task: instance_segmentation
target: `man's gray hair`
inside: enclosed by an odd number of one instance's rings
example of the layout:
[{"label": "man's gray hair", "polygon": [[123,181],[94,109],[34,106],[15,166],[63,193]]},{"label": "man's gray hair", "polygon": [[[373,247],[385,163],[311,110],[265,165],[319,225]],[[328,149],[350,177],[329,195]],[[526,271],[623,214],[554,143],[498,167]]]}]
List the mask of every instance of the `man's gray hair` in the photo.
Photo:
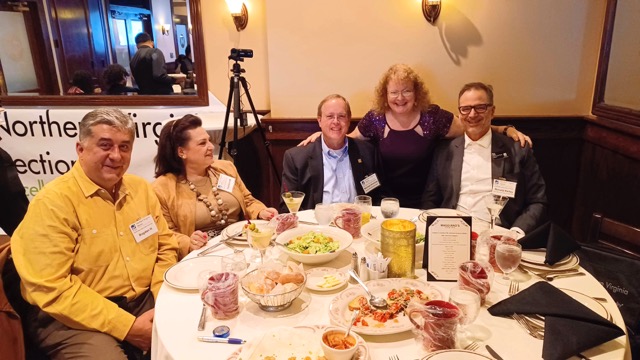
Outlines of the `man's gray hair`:
[{"label": "man's gray hair", "polygon": [[135,124],[130,116],[115,108],[98,108],[86,114],[81,120],[79,130],[79,141],[82,142],[86,139],[92,136],[92,126],[104,124],[115,128],[123,132],[129,133],[133,141],[135,138]]}]

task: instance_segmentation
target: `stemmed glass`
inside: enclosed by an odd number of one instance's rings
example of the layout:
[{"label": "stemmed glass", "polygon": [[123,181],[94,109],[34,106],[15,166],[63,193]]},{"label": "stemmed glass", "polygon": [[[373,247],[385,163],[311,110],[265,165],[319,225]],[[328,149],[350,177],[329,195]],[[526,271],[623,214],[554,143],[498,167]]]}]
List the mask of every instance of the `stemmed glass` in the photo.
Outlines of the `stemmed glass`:
[{"label": "stemmed glass", "polygon": [[248,241],[251,247],[259,250],[260,254],[260,263],[264,265],[264,259],[266,255],[266,251],[269,246],[275,231],[275,227],[267,223],[265,224],[255,224],[255,229],[247,231]]},{"label": "stemmed glass", "polygon": [[522,249],[521,245],[518,242],[501,242],[496,246],[495,257],[497,265],[504,274],[498,281],[503,284],[507,284],[511,281],[510,274],[517,268],[521,261]]},{"label": "stemmed glass", "polygon": [[450,302],[455,305],[461,310],[462,314],[459,321],[459,326],[460,334],[462,338],[469,338],[471,334],[468,330],[467,326],[475,321],[479,314],[481,306],[481,297],[477,290],[463,285],[458,285],[450,290],[449,301]]},{"label": "stemmed glass", "polygon": [[295,214],[297,213],[305,196],[304,192],[296,191],[286,191],[281,195],[290,213]]},{"label": "stemmed glass", "polygon": [[383,198],[381,202],[380,208],[382,216],[386,219],[393,218],[398,215],[400,206],[398,198]]},{"label": "stemmed glass", "polygon": [[354,204],[358,205],[361,209],[362,217],[361,225],[364,225],[370,221],[371,216],[372,204],[372,200],[371,196],[365,195],[359,195],[355,197]]},{"label": "stemmed glass", "polygon": [[489,194],[483,197],[484,202],[487,207],[489,213],[491,217],[491,222],[490,229],[494,229],[496,220],[499,216],[502,210],[507,202],[509,198],[507,197],[493,194]]},{"label": "stemmed glass", "polygon": [[316,220],[320,226],[325,226],[331,223],[333,216],[333,210],[330,204],[317,203],[315,206],[314,213]]}]

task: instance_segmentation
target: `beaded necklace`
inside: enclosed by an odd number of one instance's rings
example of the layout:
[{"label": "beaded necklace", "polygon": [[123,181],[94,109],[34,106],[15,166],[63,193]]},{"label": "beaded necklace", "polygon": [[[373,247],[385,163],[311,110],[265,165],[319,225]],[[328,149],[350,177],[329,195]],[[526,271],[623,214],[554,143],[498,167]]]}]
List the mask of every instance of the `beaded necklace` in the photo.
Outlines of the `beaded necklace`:
[{"label": "beaded necklace", "polygon": [[[196,185],[185,177],[185,179],[188,184],[190,190],[196,194],[196,199],[204,204],[208,209],[210,213],[212,221],[217,225],[225,225],[227,222],[229,208],[227,204],[224,203],[217,188],[211,183],[211,188],[214,196],[216,200],[217,212],[215,206],[209,200],[207,196],[202,194],[197,188]],[[211,182],[210,174],[208,170],[207,177],[207,182]],[[212,174],[215,176],[215,173]]]}]

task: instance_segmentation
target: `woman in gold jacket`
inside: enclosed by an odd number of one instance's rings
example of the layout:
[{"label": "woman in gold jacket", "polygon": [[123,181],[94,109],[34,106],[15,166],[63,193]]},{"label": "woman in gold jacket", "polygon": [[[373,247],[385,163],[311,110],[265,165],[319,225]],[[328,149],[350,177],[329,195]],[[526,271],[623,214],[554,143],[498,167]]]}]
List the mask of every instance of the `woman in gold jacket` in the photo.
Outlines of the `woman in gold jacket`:
[{"label": "woman in gold jacket", "polygon": [[160,135],[157,155],[155,159],[156,179],[153,183],[153,187],[160,201],[164,215],[170,228],[175,232],[179,243],[179,258],[186,256],[190,251],[198,249],[205,245],[209,238],[217,235],[227,226],[244,218],[269,220],[278,213],[276,209],[267,207],[261,202],[253,197],[242,181],[233,163],[223,160],[214,160],[213,146],[200,118],[193,115],[185,115],[184,117],[167,123],[163,128]]}]

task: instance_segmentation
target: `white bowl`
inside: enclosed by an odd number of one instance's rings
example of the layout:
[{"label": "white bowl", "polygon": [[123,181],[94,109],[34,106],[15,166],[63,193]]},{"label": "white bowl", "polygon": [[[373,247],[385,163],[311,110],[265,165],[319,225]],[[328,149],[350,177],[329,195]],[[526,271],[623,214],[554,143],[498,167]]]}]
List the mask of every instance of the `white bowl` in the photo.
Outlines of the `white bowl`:
[{"label": "white bowl", "polygon": [[[276,242],[284,246],[278,247],[281,249],[290,257],[295,260],[305,264],[320,264],[328,262],[339,256],[339,254],[351,245],[353,238],[347,231],[338,228],[327,226],[310,226],[300,225],[297,227],[286,231],[277,236]],[[292,251],[287,248],[285,244],[289,242],[292,239],[306,234],[312,231],[319,232],[331,237],[340,243],[340,247],[335,251],[330,253],[316,254],[304,254]]]}]

